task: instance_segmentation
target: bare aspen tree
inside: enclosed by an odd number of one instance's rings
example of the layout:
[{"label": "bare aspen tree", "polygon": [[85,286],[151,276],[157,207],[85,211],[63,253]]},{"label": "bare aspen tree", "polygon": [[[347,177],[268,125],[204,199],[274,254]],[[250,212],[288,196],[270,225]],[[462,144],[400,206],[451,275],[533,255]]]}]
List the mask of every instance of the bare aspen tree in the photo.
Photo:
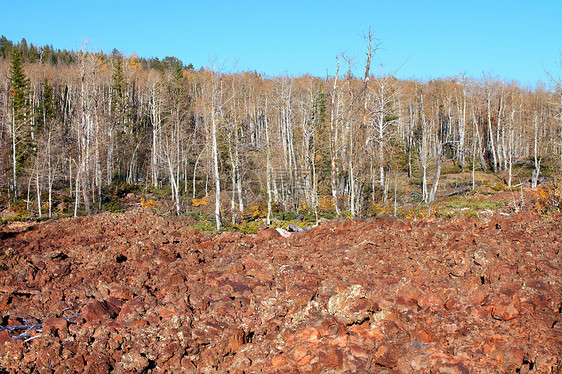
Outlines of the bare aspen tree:
[{"label": "bare aspen tree", "polygon": [[465,144],[466,140],[466,112],[467,108],[466,87],[466,83],[464,75],[461,75],[462,95],[462,100],[458,102],[462,102],[462,108],[459,108],[461,115],[458,129],[459,133],[458,148],[459,160],[463,171],[465,170],[466,156]]},{"label": "bare aspen tree", "polygon": [[94,86],[93,73],[95,66],[91,55],[86,52],[86,43],[81,48],[80,57],[80,122],[76,125],[78,145],[78,158],[76,162],[77,170],[75,181],[75,199],[74,216],[77,216],[79,203],[81,194],[87,214],[91,211],[91,207],[89,193],[89,187],[90,165],[91,159],[90,154],[92,146],[92,130],[93,122],[92,117],[94,104],[92,99]]},{"label": "bare aspen tree", "polygon": [[423,201],[427,203],[429,199],[429,194],[427,188],[427,173],[429,154],[429,131],[425,116],[425,112],[423,96],[423,92],[420,92],[420,101],[421,123],[421,143],[420,158],[423,172],[422,179],[422,197]]},{"label": "bare aspen tree", "polygon": [[[515,101],[516,100],[512,99],[512,108],[510,118],[507,129],[508,134],[507,139],[507,148],[508,170],[508,183],[507,183],[510,188],[512,187],[513,171],[513,167],[515,148],[515,116],[516,112]],[[522,101],[521,100],[519,107],[520,109],[522,105]]]},{"label": "bare aspen tree", "polygon": [[160,138],[161,118],[159,101],[160,99],[157,93],[156,82],[154,82],[151,87],[150,104],[150,109],[152,128],[152,136],[151,159],[151,181],[154,188],[158,187],[160,150]]},{"label": "bare aspen tree", "polygon": [[442,165],[443,153],[444,144],[446,143],[448,134],[448,130],[450,118],[442,112],[440,107],[437,120],[438,122],[438,128],[436,136],[435,145],[435,150],[436,166],[433,180],[431,189],[429,193],[428,202],[431,203],[435,201],[437,190],[439,184],[441,172]]},{"label": "bare aspen tree", "polygon": [[531,184],[531,188],[537,188],[538,180],[540,172],[541,162],[542,158],[538,155],[538,139],[539,135],[538,128],[538,115],[539,114],[535,113],[533,119],[534,134],[533,139],[533,145],[534,165],[534,169],[532,173]]},{"label": "bare aspen tree", "polygon": [[217,127],[218,127],[216,115],[216,104],[217,96],[218,92],[214,92],[211,103],[211,133],[212,149],[213,171],[213,177],[215,184],[215,213],[216,229],[218,230],[222,227],[221,218],[221,187],[219,169],[218,153],[217,136]]},{"label": "bare aspen tree", "polygon": [[495,142],[497,150],[497,160],[498,166],[505,165],[504,158],[505,153],[504,146],[505,142],[501,139],[505,139],[501,137],[504,132],[502,119],[504,107],[504,102],[502,92],[500,89],[498,100],[499,100],[497,118],[496,131],[495,138],[496,136]]},{"label": "bare aspen tree", "polygon": [[336,151],[336,146],[338,138],[338,131],[337,133],[339,115],[338,110],[339,106],[336,106],[336,97],[339,98],[338,89],[338,77],[340,68],[339,59],[340,58],[336,57],[336,73],[333,79],[334,81],[331,96],[330,128],[330,183],[333,203],[337,216],[341,216],[341,212],[338,201],[336,180],[337,176]]},{"label": "bare aspen tree", "polygon": [[348,68],[345,84],[347,87],[347,97],[345,119],[345,133],[343,139],[347,136],[347,141],[343,141],[347,144],[346,158],[347,156],[347,189],[349,197],[349,208],[351,217],[355,217],[357,214],[357,190],[355,174],[355,153],[356,151],[354,147],[355,143],[354,138],[356,136],[356,129],[357,127],[355,118],[353,117],[351,113],[354,109],[354,104],[357,99],[353,89],[352,68],[354,64],[353,59],[343,54],[342,58],[346,61]]},{"label": "bare aspen tree", "polygon": [[487,123],[488,137],[487,135],[490,150],[492,154],[493,160],[493,166],[492,168],[494,172],[497,172],[498,161],[495,143],[494,138],[494,134],[492,128],[491,111],[492,113],[491,104],[491,97],[492,95],[491,82],[487,81],[486,84],[487,87],[486,92],[487,114]]},{"label": "bare aspen tree", "polygon": [[375,120],[374,138],[377,145],[378,173],[378,182],[383,191],[385,201],[387,200],[388,188],[388,182],[385,177],[385,171],[386,159],[385,155],[387,146],[392,135],[389,131],[389,127],[395,123],[397,117],[393,111],[395,98],[389,91],[390,82],[393,76],[388,75],[383,75],[381,72],[381,77],[376,80],[375,90],[374,94],[375,104],[372,115]]},{"label": "bare aspen tree", "polygon": [[268,104],[266,98],[265,105],[264,114],[264,118],[266,149],[266,170],[267,190],[267,194],[268,198],[267,203],[267,215],[266,222],[269,226],[271,224],[272,212],[272,161],[270,139],[269,132],[268,109]]},{"label": "bare aspen tree", "polygon": [[213,69],[212,74],[212,88],[210,104],[211,134],[211,142],[212,164],[213,177],[215,185],[215,213],[216,229],[219,230],[222,226],[221,199],[221,186],[219,165],[218,142],[218,136],[219,118],[216,117],[220,115],[223,120],[226,116],[224,111],[227,104],[236,96],[234,92],[229,99],[224,99],[223,80],[222,74]]}]

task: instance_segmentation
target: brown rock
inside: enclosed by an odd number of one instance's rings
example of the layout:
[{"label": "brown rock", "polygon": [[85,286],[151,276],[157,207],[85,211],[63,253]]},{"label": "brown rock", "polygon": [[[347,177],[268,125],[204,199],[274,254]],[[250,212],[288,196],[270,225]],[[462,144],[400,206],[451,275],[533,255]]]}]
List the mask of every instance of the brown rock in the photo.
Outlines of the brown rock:
[{"label": "brown rock", "polygon": [[454,363],[440,363],[435,366],[431,369],[431,374],[469,374],[470,372],[462,363],[458,362]]},{"label": "brown rock", "polygon": [[8,331],[0,331],[0,345],[4,344],[6,342],[10,342],[13,340],[10,335]]},{"label": "brown rock", "polygon": [[109,287],[109,295],[117,299],[126,300],[131,300],[134,296],[130,289],[126,287],[123,285],[116,283],[112,283]]},{"label": "brown rock", "polygon": [[84,319],[89,322],[99,322],[99,321],[116,317],[118,314],[118,308],[112,303],[104,301],[102,302],[95,300],[90,302],[84,307],[82,311]]},{"label": "brown rock", "polygon": [[492,306],[491,315],[495,319],[503,321],[507,321],[511,320],[515,318],[519,315],[521,308],[521,303],[519,298],[516,294],[510,300],[502,301]]},{"label": "brown rock", "polygon": [[375,353],[373,358],[373,362],[377,365],[382,366],[388,368],[393,368],[397,366],[398,360],[400,356],[396,346],[390,343],[388,344],[384,344],[380,346]]},{"label": "brown rock", "polygon": [[141,316],[146,309],[146,304],[140,298],[136,298],[127,302],[122,306],[118,316],[116,319],[117,321],[126,322],[131,322],[139,320]]},{"label": "brown rock", "polygon": [[271,359],[271,367],[272,369],[276,369],[284,366],[288,364],[286,357],[283,355],[278,355],[280,356],[276,356]]},{"label": "brown rock", "polygon": [[285,288],[285,295],[286,299],[289,303],[289,313],[292,314],[306,307],[308,303],[318,293],[318,281],[317,277],[298,266],[288,266],[281,273],[281,279]]},{"label": "brown rock", "polygon": [[536,361],[536,370],[541,372],[552,373],[558,373],[562,364],[562,359],[558,356],[552,352],[545,351],[541,351],[538,355]]},{"label": "brown rock", "polygon": [[435,310],[443,308],[444,306],[443,300],[442,300],[436,295],[432,292],[428,291],[420,295],[417,302],[418,306],[419,306],[423,309],[428,309]]},{"label": "brown rock", "polygon": [[227,342],[225,350],[223,352],[224,355],[235,354],[243,344],[247,343],[247,336],[243,329],[239,328],[234,329],[234,330],[227,334]]},{"label": "brown rock", "polygon": [[[66,324],[62,319],[46,319],[41,337],[28,342],[11,339],[22,331],[0,331],[0,372],[79,372],[304,373],[380,373],[557,372],[562,354],[560,317],[562,265],[560,254],[562,214],[541,217],[520,212],[509,217],[418,220],[406,224],[393,219],[329,222],[303,234],[284,239],[266,232],[261,237],[241,234],[201,235],[186,228],[196,223],[185,217],[159,217],[155,215],[105,213],[90,217],[0,226],[0,319],[2,326],[38,323],[48,312],[81,305],[86,316]],[[499,196],[478,196],[485,199],[495,199]]]},{"label": "brown rock", "polygon": [[111,359],[107,356],[97,353],[85,359],[86,363],[84,369],[84,373],[93,374],[101,374],[110,373],[112,370],[112,363]]},{"label": "brown rock", "polygon": [[257,235],[257,239],[261,241],[266,241],[282,237],[280,233],[276,230],[272,228],[268,228],[258,231]]},{"label": "brown rock", "polygon": [[48,318],[42,322],[43,333],[47,335],[54,335],[56,334],[62,338],[65,338],[68,334],[68,321],[64,318]]}]

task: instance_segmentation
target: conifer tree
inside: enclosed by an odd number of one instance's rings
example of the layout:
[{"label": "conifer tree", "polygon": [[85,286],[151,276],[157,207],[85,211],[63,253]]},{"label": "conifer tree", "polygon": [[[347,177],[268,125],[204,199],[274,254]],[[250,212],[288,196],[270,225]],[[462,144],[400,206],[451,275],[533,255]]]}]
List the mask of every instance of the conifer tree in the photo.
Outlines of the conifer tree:
[{"label": "conifer tree", "polygon": [[29,98],[30,82],[23,69],[23,65],[20,54],[16,48],[12,48],[12,59],[9,71],[10,107],[12,116],[11,121],[12,149],[13,185],[14,199],[17,199],[18,189],[17,179],[21,171],[21,167],[27,159],[32,149],[31,145],[32,137],[28,128],[30,117],[30,102]]}]

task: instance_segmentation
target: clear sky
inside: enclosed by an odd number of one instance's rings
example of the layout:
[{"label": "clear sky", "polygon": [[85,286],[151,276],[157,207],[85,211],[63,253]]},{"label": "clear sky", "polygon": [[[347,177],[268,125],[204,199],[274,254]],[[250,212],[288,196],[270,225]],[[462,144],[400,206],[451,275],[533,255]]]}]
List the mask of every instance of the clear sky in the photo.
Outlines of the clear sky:
[{"label": "clear sky", "polygon": [[141,57],[178,57],[186,64],[191,63],[197,68],[210,65],[212,61],[226,71],[254,70],[269,75],[287,74],[295,77],[307,73],[317,76],[335,73],[335,57],[343,51],[357,62],[356,74],[361,75],[365,58],[366,44],[361,36],[371,27],[381,44],[372,64],[372,72],[394,73],[399,78],[428,79],[453,76],[461,73],[478,78],[485,74],[505,80],[514,80],[525,86],[550,81],[545,71],[561,76],[562,30],[562,0],[452,0],[444,1],[418,0],[328,0],[320,1],[298,0],[271,1],[203,0],[140,0],[136,1],[106,0],[0,0],[0,33],[13,41],[25,40],[36,45],[52,44],[57,49],[79,49],[87,40],[89,50],[110,52],[115,48],[128,55],[134,52]]}]

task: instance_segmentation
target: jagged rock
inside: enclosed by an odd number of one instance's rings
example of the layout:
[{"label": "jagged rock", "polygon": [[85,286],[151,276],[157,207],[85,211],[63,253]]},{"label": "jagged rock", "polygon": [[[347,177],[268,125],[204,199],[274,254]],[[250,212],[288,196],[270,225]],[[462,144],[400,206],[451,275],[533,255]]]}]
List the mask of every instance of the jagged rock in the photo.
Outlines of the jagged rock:
[{"label": "jagged rock", "polygon": [[[27,342],[12,339],[24,331],[0,330],[0,371],[14,372],[163,372],[250,372],[399,372],[410,373],[525,372],[557,372],[562,358],[560,312],[562,302],[561,213],[543,217],[525,213],[514,213],[508,216],[492,213],[481,219],[463,216],[406,222],[388,216],[375,220],[334,221],[286,238],[288,230],[265,229],[252,236],[233,233],[211,236],[188,229],[185,218],[166,218],[147,213],[108,214],[39,223],[22,223],[0,227],[3,248],[0,252],[0,319],[3,327],[42,322],[43,332],[34,331]],[[68,321],[64,317],[84,313]]]}]

